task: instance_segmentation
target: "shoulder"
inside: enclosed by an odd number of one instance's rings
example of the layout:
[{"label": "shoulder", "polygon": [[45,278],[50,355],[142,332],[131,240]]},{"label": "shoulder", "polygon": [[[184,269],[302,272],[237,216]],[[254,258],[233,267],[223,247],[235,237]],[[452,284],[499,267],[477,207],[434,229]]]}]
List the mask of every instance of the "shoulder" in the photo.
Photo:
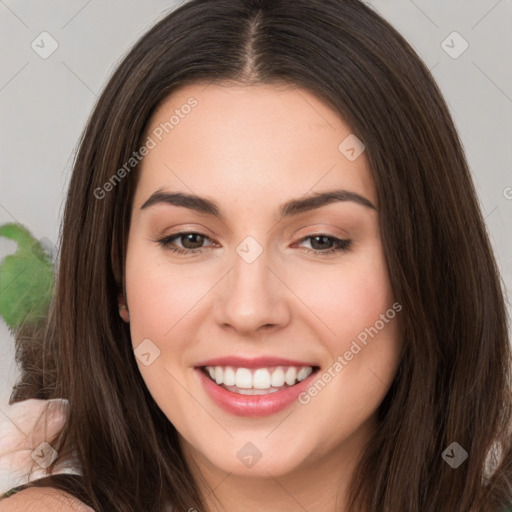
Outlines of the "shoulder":
[{"label": "shoulder", "polygon": [[29,487],[7,498],[0,501],[0,512],[94,512],[92,509],[71,495],[61,490],[49,487]]}]

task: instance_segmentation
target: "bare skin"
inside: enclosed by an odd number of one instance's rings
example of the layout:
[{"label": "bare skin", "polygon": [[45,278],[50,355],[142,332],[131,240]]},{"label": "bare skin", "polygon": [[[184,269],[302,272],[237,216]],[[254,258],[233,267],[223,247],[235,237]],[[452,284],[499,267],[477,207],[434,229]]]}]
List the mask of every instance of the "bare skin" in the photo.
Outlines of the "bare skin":
[{"label": "bare skin", "polygon": [[87,506],[72,495],[58,489],[49,487],[30,487],[15,494],[10,497],[0,501],[0,512],[94,512],[93,509]]},{"label": "bare skin", "polygon": [[[185,456],[197,476],[203,475],[209,511],[344,511],[347,485],[364,447],[376,429],[376,412],[396,373],[400,357],[399,314],[387,314],[394,302],[382,249],[378,217],[378,198],[364,151],[352,162],[338,147],[352,131],[333,110],[306,90],[274,85],[244,86],[195,84],[175,91],[158,109],[150,124],[148,135],[193,96],[198,103],[143,159],[132,212],[126,264],[127,307],[122,316],[129,322],[134,349],[147,338],[161,352],[148,367],[138,362],[143,379],[157,403],[179,432]],[[247,357],[272,356],[312,362],[320,368],[318,375],[331,374],[328,384],[303,404],[297,401],[278,413],[248,419],[222,410],[205,391],[195,368],[199,361],[231,355]],[[285,202],[339,189],[360,195],[376,208],[352,200],[334,201],[316,208],[280,218],[279,209]],[[223,217],[161,202],[141,209],[150,196],[159,189],[196,195],[216,202]],[[187,237],[175,237],[170,245],[189,252],[180,255],[157,243],[163,237],[181,233],[199,233],[199,250],[192,253]],[[251,264],[244,260],[235,249],[250,235],[263,251]],[[249,468],[236,454],[249,442],[256,446],[262,458]],[[357,351],[353,344],[366,329],[382,325]],[[345,248],[328,253],[337,240],[349,240]],[[333,364],[343,358],[342,370],[335,371]],[[207,488],[214,489],[217,502]]]}]

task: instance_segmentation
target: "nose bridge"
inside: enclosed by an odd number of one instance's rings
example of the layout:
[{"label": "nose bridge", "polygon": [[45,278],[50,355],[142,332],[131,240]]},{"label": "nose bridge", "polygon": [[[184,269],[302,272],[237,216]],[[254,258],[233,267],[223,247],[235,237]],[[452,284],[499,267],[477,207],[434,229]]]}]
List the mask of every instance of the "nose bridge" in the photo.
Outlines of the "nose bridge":
[{"label": "nose bridge", "polygon": [[268,267],[268,255],[262,253],[253,260],[247,260],[238,253],[233,260],[233,270],[229,279],[232,292],[240,294],[247,297],[254,293],[261,293],[265,294],[269,292],[268,287],[269,287],[268,276],[269,272]]},{"label": "nose bridge", "polygon": [[254,236],[246,236],[235,248],[232,261],[233,269],[228,280],[231,292],[246,297],[253,293],[267,293],[268,290],[258,289],[268,287],[268,268],[270,256],[269,250],[264,248]]},{"label": "nose bridge", "polygon": [[276,326],[285,324],[288,320],[288,310],[286,302],[286,290],[269,268],[270,263],[270,254],[251,237],[247,237],[236,249],[233,259],[233,267],[226,277],[221,293],[217,315],[217,322],[222,325],[230,325],[237,330],[248,332],[257,330],[260,326]]}]

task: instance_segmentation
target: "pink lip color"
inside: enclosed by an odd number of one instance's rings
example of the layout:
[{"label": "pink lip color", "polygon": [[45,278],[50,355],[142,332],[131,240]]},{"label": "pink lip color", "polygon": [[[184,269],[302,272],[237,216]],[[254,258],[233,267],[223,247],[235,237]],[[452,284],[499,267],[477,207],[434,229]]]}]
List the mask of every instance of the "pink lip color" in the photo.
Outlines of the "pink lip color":
[{"label": "pink lip color", "polygon": [[314,367],[315,363],[297,361],[281,358],[267,356],[252,358],[246,358],[234,356],[229,356],[206,360],[195,365],[196,367],[213,366],[229,366],[247,368],[266,368],[276,366],[290,366],[301,367],[310,366]]},{"label": "pink lip color", "polygon": [[216,404],[224,410],[230,413],[238,416],[251,417],[262,417],[276,413],[284,409],[293,403],[297,399],[298,395],[306,389],[310,384],[313,377],[317,372],[315,371],[307,378],[291,387],[286,388],[282,390],[264,395],[243,395],[229,391],[213,382],[200,368],[196,368],[198,375],[205,390]]}]

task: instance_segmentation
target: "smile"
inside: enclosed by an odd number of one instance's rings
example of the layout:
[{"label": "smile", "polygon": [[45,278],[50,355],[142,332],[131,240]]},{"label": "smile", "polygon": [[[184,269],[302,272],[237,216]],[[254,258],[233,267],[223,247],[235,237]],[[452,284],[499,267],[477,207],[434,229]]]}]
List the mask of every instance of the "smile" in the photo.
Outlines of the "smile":
[{"label": "smile", "polygon": [[313,364],[276,358],[267,358],[247,359],[235,357],[230,357],[202,362],[194,368],[205,391],[214,404],[230,414],[248,417],[260,417],[274,414],[291,406],[297,399],[300,393],[308,387],[320,368]]},{"label": "smile", "polygon": [[247,395],[262,395],[276,392],[291,387],[309,377],[313,372],[313,367],[309,366],[304,367],[284,366],[270,367],[251,369],[240,367],[239,368],[228,366],[208,366],[203,369],[216,384],[232,392]]}]

